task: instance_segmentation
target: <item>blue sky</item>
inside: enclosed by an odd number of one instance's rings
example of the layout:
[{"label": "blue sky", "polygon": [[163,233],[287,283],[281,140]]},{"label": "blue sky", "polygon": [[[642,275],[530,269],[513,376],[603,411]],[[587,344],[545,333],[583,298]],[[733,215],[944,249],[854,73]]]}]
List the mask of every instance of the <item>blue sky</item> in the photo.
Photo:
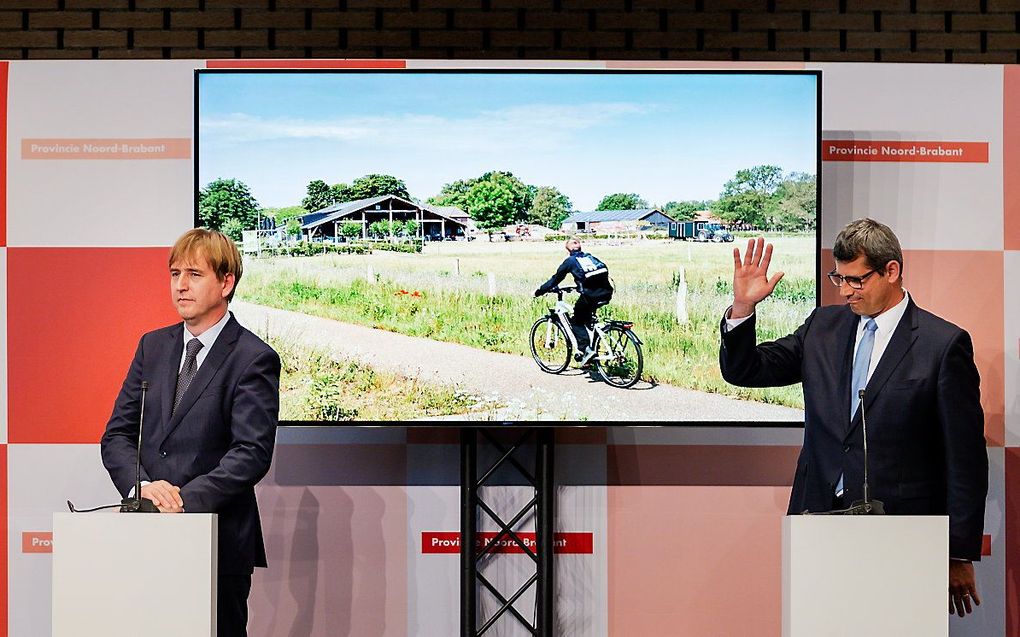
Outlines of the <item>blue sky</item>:
[{"label": "blue sky", "polygon": [[557,187],[572,200],[575,210],[591,210],[606,193],[635,191],[654,206],[671,200],[714,199],[738,169],[773,163],[787,171],[816,172],[816,77],[807,75],[630,73],[597,74],[565,73],[298,73],[216,73],[199,75],[199,181],[202,186],[219,177],[240,179],[249,185],[262,206],[298,205],[310,180],[348,183],[367,173],[387,173],[405,180],[412,195],[423,200],[438,193],[445,182],[476,177],[489,170],[511,171],[529,185]]}]

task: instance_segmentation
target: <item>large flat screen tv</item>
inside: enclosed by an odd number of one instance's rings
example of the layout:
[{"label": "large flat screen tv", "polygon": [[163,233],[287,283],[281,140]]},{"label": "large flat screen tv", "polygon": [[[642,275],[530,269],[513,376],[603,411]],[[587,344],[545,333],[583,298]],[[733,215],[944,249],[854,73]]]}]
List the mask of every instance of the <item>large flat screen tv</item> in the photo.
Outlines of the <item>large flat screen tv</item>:
[{"label": "large flat screen tv", "polygon": [[[801,386],[756,390],[734,387],[722,380],[718,365],[719,321],[731,300],[733,250],[760,233],[776,246],[772,269],[787,272],[773,296],[759,307],[759,338],[779,338],[798,327],[819,301],[820,74],[815,72],[689,71],[621,71],[565,69],[197,71],[196,79],[196,225],[218,228],[234,237],[245,251],[244,273],[231,309],[242,323],[265,339],[282,355],[281,420],[292,423],[421,424],[476,422],[630,424],[803,424]],[[567,240],[578,239],[592,269],[607,268],[615,290],[610,303],[598,310],[597,353],[583,366],[574,359],[578,337],[565,316],[579,296],[573,291],[534,296],[567,257]],[[569,274],[559,287],[575,286]]]}]

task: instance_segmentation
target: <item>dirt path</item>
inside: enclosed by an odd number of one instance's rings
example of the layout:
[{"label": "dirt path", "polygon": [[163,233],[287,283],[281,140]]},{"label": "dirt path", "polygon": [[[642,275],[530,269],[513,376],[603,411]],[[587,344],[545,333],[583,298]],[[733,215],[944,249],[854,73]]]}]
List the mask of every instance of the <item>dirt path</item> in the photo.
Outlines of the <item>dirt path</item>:
[{"label": "dirt path", "polygon": [[[702,392],[640,382],[631,389],[621,390],[606,385],[593,373],[570,369],[559,375],[544,374],[531,359],[515,355],[490,352],[461,345],[413,337],[273,308],[235,301],[230,308],[241,323],[259,334],[267,334],[353,358],[375,367],[432,382],[454,385],[506,407],[473,415],[471,419],[492,420],[685,421],[801,421],[804,413],[795,409],[740,400]],[[463,420],[465,416],[455,416],[450,419]]]}]

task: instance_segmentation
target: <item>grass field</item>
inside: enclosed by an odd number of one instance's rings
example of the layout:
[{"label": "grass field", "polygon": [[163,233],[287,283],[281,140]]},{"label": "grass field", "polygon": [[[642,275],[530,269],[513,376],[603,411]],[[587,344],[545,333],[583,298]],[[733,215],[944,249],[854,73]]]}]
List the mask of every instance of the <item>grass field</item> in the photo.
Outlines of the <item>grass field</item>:
[{"label": "grass field", "polygon": [[495,408],[501,405],[459,390],[392,373],[383,372],[357,361],[332,356],[326,352],[300,347],[280,339],[260,335],[280,354],[283,367],[281,374],[281,418],[285,420],[320,421],[401,421],[452,415]]},{"label": "grass field", "polygon": [[[238,297],[251,302],[441,341],[456,342],[478,348],[529,356],[528,333],[533,322],[547,311],[555,297],[533,298],[533,291],[553,273],[566,254],[560,243],[487,243],[484,239],[469,243],[455,242],[427,244],[422,254],[374,253],[370,255],[335,255],[247,259]],[[597,241],[583,245],[608,265],[617,289],[612,303],[602,316],[631,320],[645,344],[645,380],[770,403],[803,408],[800,386],[762,390],[736,388],[723,381],[718,367],[719,317],[731,302],[732,248],[747,245],[739,240],[734,244],[695,244],[671,241]],[[787,272],[772,298],[759,305],[757,326],[760,341],[787,335],[803,322],[815,305],[815,239],[813,235],[770,237],[775,246],[773,269]],[[675,313],[676,291],[682,267],[687,285],[688,324],[678,324]],[[495,277],[495,294],[490,296],[490,274]]]}]

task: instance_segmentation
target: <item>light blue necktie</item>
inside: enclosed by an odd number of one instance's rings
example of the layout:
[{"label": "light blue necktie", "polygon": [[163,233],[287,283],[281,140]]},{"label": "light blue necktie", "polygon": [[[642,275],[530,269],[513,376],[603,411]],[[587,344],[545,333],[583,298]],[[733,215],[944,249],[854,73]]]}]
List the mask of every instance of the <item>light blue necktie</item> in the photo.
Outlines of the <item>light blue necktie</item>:
[{"label": "light blue necktie", "polygon": [[869,319],[865,325],[865,330],[863,334],[855,356],[853,368],[850,402],[850,416],[852,421],[860,401],[859,396],[860,391],[866,387],[868,375],[877,327],[875,319]]},{"label": "light blue necktie", "polygon": [[[868,370],[870,366],[877,326],[875,319],[869,319],[865,325],[865,330],[858,347],[854,360],[851,389],[850,404],[850,416],[852,421],[860,401],[859,392],[866,387]],[[837,496],[841,496],[844,489],[843,481],[845,476],[841,475],[835,490]]]}]

